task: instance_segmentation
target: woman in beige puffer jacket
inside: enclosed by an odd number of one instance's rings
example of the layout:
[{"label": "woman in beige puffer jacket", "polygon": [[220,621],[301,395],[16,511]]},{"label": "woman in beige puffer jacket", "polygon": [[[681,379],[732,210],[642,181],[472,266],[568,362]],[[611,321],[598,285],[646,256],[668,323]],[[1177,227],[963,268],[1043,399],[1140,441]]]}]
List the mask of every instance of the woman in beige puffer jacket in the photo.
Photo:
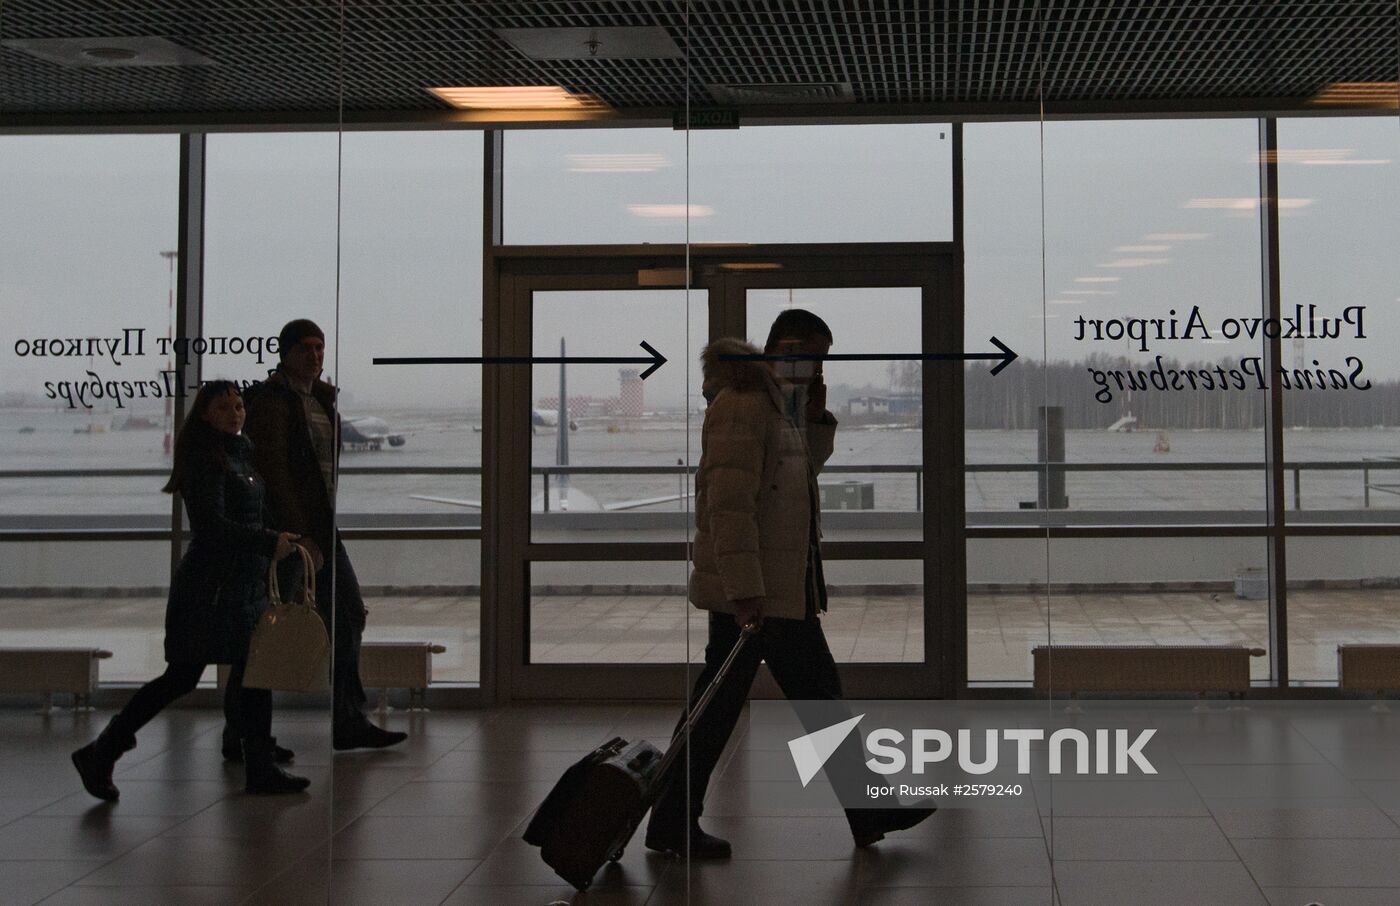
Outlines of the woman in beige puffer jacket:
[{"label": "woman in beige puffer jacket", "polygon": [[817,500],[816,475],[832,453],[837,420],[827,412],[800,431],[785,413],[787,402],[770,366],[764,361],[720,361],[720,355],[758,355],[759,349],[738,338],[719,338],[703,351],[703,392],[709,403],[704,419],[700,466],[696,480],[696,527],[688,599],[700,609],[734,614],[734,601],[758,598],[762,616],[803,620],[806,615],[805,585],[813,502]]}]

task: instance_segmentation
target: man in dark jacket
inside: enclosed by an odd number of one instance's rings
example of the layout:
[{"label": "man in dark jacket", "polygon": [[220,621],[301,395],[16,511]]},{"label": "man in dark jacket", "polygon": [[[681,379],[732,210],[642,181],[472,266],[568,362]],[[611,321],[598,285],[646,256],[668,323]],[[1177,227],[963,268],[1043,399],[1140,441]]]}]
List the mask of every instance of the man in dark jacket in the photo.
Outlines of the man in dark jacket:
[{"label": "man in dark jacket", "polygon": [[284,326],[279,337],[279,367],[268,378],[245,393],[247,419],[244,431],[254,443],[254,464],[265,480],[271,525],[301,535],[317,569],[316,592],[318,607],[333,635],[333,743],[335,749],[382,748],[405,740],[406,733],[385,731],[369,722],[362,712],[366,697],[359,675],[359,654],[366,612],[356,575],[335,527],[335,487],[340,441],[340,423],[336,408],[336,388],[321,379],[325,348],[324,334],[313,321],[298,318]]}]

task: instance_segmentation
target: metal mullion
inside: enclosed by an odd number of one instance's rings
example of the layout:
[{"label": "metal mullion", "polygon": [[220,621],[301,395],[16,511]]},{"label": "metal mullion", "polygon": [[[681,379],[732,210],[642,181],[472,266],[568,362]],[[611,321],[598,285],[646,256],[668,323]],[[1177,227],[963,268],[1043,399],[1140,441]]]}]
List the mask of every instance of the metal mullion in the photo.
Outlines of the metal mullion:
[{"label": "metal mullion", "polygon": [[[681,560],[685,558],[686,541],[652,542],[531,542],[526,549],[527,559],[532,562],[561,562],[619,560],[654,561]],[[881,541],[827,541],[822,544],[823,560],[910,560],[923,558],[925,542],[918,540],[885,540]]]},{"label": "metal mullion", "polygon": [[[950,411],[945,418],[931,419],[926,401],[924,424],[934,421],[950,427],[943,442],[948,447],[938,454],[946,471],[943,482],[931,482],[930,444],[924,443],[925,495],[936,484],[942,488],[943,501],[957,501],[956,516],[943,516],[942,527],[951,530],[952,538],[940,537],[936,548],[927,551],[925,589],[940,560],[954,573],[951,578],[945,577],[943,590],[953,605],[945,620],[946,634],[944,643],[948,658],[942,673],[945,697],[962,697],[968,684],[967,594],[966,474],[965,390],[962,362],[957,362],[953,380],[941,382]],[[950,267],[941,268],[937,277],[945,284],[946,299],[941,300],[948,316],[935,318],[957,352],[965,351],[965,230],[964,135],[961,123],[953,125],[952,189],[954,253]],[[931,636],[934,628],[925,609],[925,653],[939,641]],[[925,546],[931,544],[929,526],[933,500],[925,500]],[[926,373],[924,401],[930,399]]]},{"label": "metal mullion", "polygon": [[1267,538],[1270,530],[1264,525],[1192,525],[1171,526],[1151,525],[1110,525],[1066,526],[1026,525],[1022,526],[970,526],[966,528],[966,537],[978,539],[1024,539],[1035,540],[1056,539],[1184,538],[1247,537]]},{"label": "metal mullion", "polygon": [[[502,495],[498,466],[502,457],[501,413],[506,410],[502,382],[496,368],[481,367],[483,419],[482,432],[482,497],[480,566],[482,603],[479,613],[479,679],[483,701],[492,705],[509,699],[509,663],[501,654],[501,646],[508,621],[502,619],[502,602],[508,600],[500,567],[510,544],[503,534]],[[483,179],[482,290],[482,355],[500,355],[502,324],[506,316],[496,253],[503,240],[503,166],[503,133],[496,129],[483,134]]]},{"label": "metal mullion", "polygon": [[[1286,503],[1284,474],[1283,389],[1280,381],[1270,381],[1266,437],[1268,556],[1269,596],[1269,654],[1272,678],[1277,689],[1289,686],[1287,607],[1287,564]],[[1262,313],[1265,318],[1279,320],[1281,303],[1278,198],[1277,121],[1273,117],[1259,120],[1259,147]],[[1276,335],[1265,343],[1266,368],[1276,370],[1283,361],[1281,337]]]},{"label": "metal mullion", "polygon": [[[495,515],[495,528],[499,543],[496,608],[497,701],[504,703],[514,697],[528,637],[528,561],[525,554],[530,534],[529,460],[530,456],[529,419],[517,417],[529,412],[530,366],[511,364],[490,367],[498,386],[498,405],[493,414],[497,433],[494,496]],[[524,281],[503,269],[499,275],[499,340],[495,355],[528,355],[530,347],[530,292],[523,288]]]},{"label": "metal mullion", "polygon": [[[201,133],[185,133],[180,136],[178,202],[178,231],[176,264],[175,339],[200,337],[203,332],[203,281],[206,136]],[[174,387],[172,436],[178,436],[192,400],[187,394],[187,388],[198,386],[202,376],[202,354],[194,353],[183,360],[177,355],[173,362],[173,381]],[[170,560],[172,578],[183,552],[182,537],[185,529],[182,496],[177,492],[171,498],[171,537]]]},{"label": "metal mullion", "polygon": [[525,549],[526,559],[530,562],[569,562],[617,560],[622,561],[651,561],[684,560],[686,545],[684,541],[659,542],[530,542]]},{"label": "metal mullion", "polygon": [[[896,241],[890,242],[840,243],[764,243],[737,247],[721,244],[695,243],[689,246],[692,261],[767,258],[788,258],[808,264],[812,258],[819,264],[833,256],[843,256],[853,260],[868,261],[872,256],[876,259],[897,256],[922,256],[949,252],[953,243],[938,241]],[[681,243],[659,243],[654,245],[640,244],[590,245],[586,244],[543,245],[513,244],[501,245],[493,250],[499,259],[527,259],[532,262],[551,259],[582,259],[595,263],[601,260],[632,259],[684,258],[687,246]],[[597,273],[587,267],[571,273],[592,275]]]},{"label": "metal mullion", "polygon": [[486,534],[481,529],[409,528],[398,529],[392,528],[350,528],[340,530],[339,534],[347,540],[422,540],[429,541],[482,540]]}]

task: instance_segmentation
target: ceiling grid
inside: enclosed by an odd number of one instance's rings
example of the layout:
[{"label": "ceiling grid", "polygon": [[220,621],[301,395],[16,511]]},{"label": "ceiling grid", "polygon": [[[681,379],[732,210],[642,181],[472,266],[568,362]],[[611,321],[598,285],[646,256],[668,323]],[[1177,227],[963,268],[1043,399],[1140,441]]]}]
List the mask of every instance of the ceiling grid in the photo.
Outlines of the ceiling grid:
[{"label": "ceiling grid", "polygon": [[[234,119],[243,114],[334,111],[342,71],[346,114],[430,118],[449,110],[425,88],[452,85],[557,85],[596,96],[621,115],[657,116],[688,103],[701,107],[717,103],[707,86],[795,86],[849,83],[854,102],[822,104],[824,116],[895,115],[1025,115],[1043,93],[1048,110],[1207,110],[1257,99],[1284,109],[1307,109],[1307,100],[1332,82],[1395,82],[1397,69],[1397,15],[1394,0],[1217,0],[1140,2],[999,0],[689,0],[524,0],[345,2],[344,60],[339,57],[339,3],[143,0],[139,3],[5,0],[0,41],[66,38],[162,37],[215,62],[206,66],[81,66],[56,64],[0,43],[0,116],[186,115]],[[498,35],[496,29],[626,27],[664,28],[682,54],[676,58],[531,59]],[[792,103],[790,114],[801,116],[813,108]]]}]

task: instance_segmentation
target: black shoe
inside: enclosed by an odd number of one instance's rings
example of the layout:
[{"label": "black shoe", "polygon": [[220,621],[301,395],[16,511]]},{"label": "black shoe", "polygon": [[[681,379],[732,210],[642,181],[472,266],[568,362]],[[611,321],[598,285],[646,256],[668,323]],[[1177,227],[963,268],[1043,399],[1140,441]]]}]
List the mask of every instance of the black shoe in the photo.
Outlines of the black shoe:
[{"label": "black shoe", "polygon": [[112,775],[115,764],[122,754],[135,748],[136,740],[134,735],[119,739],[110,722],[94,741],[72,753],[71,759],[80,776],[85,790],[98,799],[112,803],[119,799],[119,792],[113,782]]},{"label": "black shoe", "polygon": [[[222,755],[224,760],[231,763],[242,764],[244,760],[241,744],[237,743],[230,744],[226,741],[222,747]],[[274,763],[279,764],[287,764],[293,762],[295,755],[294,751],[280,746],[274,746]]]},{"label": "black shoe", "polygon": [[277,765],[274,759],[275,740],[269,737],[257,738],[250,737],[243,740],[246,783],[245,788],[248,793],[261,794],[285,794],[302,792],[310,785],[309,779],[289,774]]},{"label": "black shoe", "polygon": [[852,834],[857,847],[867,847],[883,839],[885,834],[911,828],[922,822],[936,811],[935,807],[867,809],[854,810],[859,817],[852,821]]},{"label": "black shoe", "polygon": [[347,725],[337,725],[333,731],[333,748],[338,751],[362,748],[378,749],[396,745],[407,739],[407,733],[398,731],[387,731],[362,718],[358,723],[352,722]]},{"label": "black shoe", "polygon": [[732,848],[728,841],[706,833],[696,825],[692,825],[688,837],[683,831],[677,834],[648,830],[644,843],[647,849],[679,855],[686,854],[688,841],[688,857],[697,860],[718,860],[731,858]]}]

